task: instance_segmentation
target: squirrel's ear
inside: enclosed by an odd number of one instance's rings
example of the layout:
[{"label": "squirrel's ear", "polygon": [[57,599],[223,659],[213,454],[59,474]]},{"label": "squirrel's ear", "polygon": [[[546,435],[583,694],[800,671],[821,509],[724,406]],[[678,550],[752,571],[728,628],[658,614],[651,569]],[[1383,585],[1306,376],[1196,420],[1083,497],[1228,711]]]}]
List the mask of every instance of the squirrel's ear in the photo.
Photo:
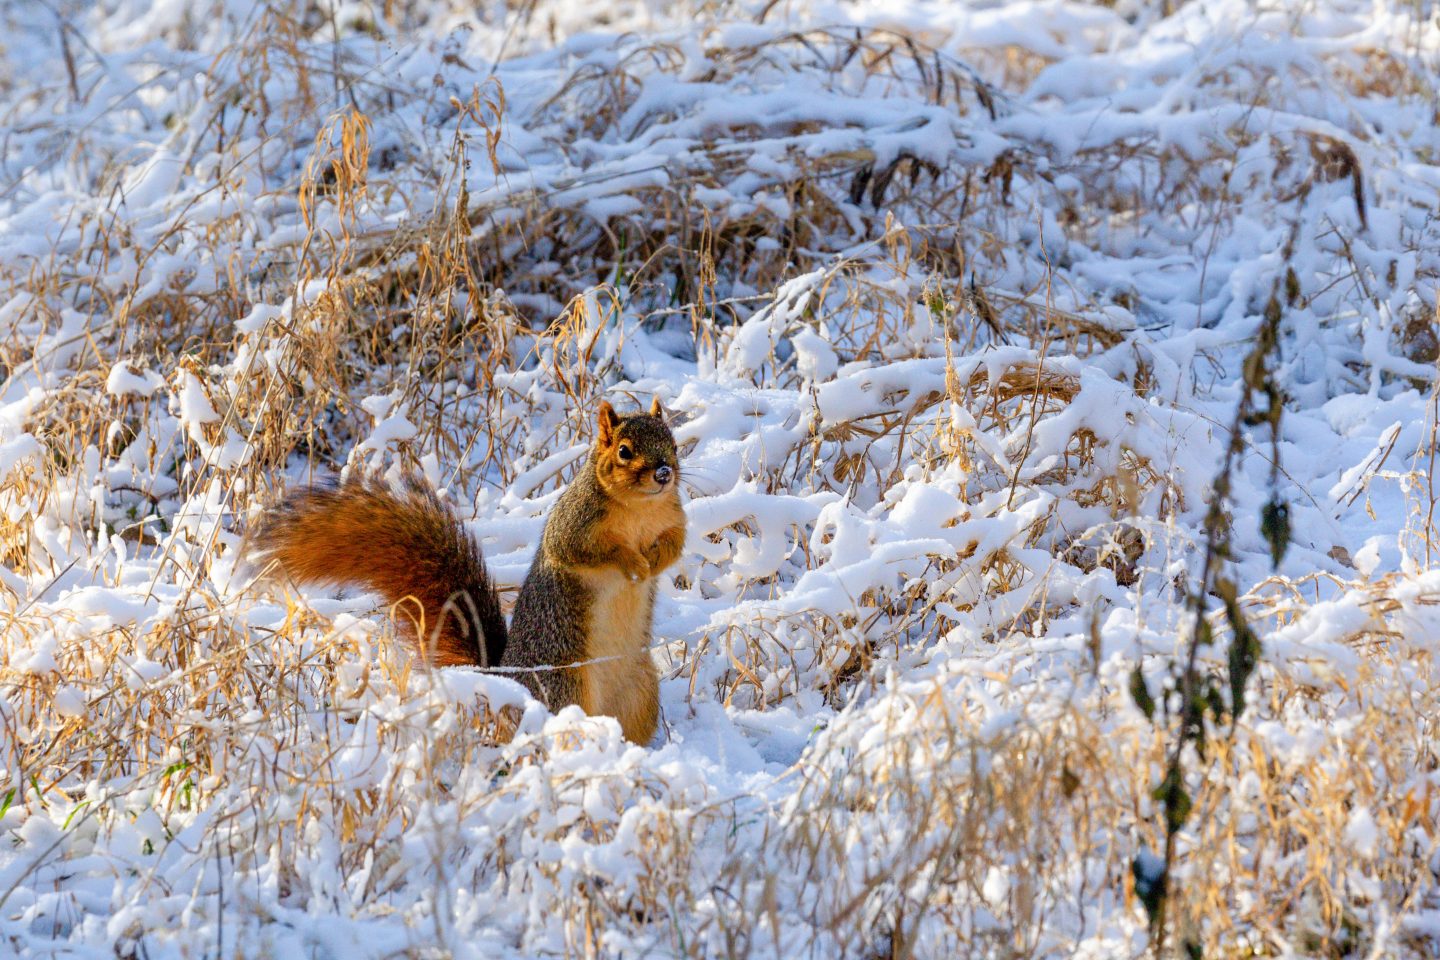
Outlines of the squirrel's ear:
[{"label": "squirrel's ear", "polygon": [[601,401],[598,411],[597,420],[597,435],[599,442],[603,445],[609,445],[612,441],[615,429],[618,425],[619,419],[611,405],[606,401]]},{"label": "squirrel's ear", "polygon": [[664,420],[664,410],[658,395],[652,398],[652,403],[649,409],[649,415],[658,419]]}]

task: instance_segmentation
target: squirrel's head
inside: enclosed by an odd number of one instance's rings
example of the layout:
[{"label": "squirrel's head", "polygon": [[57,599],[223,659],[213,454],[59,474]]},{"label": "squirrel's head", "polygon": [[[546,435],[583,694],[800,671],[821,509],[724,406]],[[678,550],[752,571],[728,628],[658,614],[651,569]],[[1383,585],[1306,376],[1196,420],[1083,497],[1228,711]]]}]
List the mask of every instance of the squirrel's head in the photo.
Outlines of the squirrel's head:
[{"label": "squirrel's head", "polygon": [[597,417],[597,437],[593,457],[598,480],[608,495],[621,497],[673,495],[679,480],[678,454],[674,437],[664,421],[661,405],[656,397],[647,413],[619,415],[608,402],[601,401]]}]

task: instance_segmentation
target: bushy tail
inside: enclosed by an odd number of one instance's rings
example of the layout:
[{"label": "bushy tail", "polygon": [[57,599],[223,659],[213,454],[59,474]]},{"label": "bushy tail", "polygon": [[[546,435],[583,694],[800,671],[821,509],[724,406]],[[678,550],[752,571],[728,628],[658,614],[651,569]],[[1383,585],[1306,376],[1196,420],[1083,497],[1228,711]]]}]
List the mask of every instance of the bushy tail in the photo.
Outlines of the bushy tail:
[{"label": "bushy tail", "polygon": [[410,634],[423,654],[436,665],[498,665],[507,640],[507,629],[496,592],[478,548],[452,512],[415,478],[397,491],[378,478],[352,480],[338,487],[300,489],[266,514],[249,538],[248,548],[256,561],[272,563],[298,584],[358,585],[380,594],[402,620],[410,623]]}]

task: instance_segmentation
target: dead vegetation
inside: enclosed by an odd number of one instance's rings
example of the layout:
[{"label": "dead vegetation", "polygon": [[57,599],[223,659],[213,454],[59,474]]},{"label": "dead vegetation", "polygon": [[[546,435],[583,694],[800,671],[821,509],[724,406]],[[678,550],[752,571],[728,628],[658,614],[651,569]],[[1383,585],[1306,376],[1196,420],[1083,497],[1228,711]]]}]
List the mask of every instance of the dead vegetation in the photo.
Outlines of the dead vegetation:
[{"label": "dead vegetation", "polygon": [[[132,917],[101,936],[119,956],[211,939],[284,954],[266,928],[333,911],[385,928],[394,956],[470,950],[556,955],[1013,957],[1144,950],[1144,920],[1128,869],[1136,847],[1161,848],[1153,793],[1165,746],[1128,700],[1126,671],[1172,641],[1187,518],[1206,503],[1208,474],[1173,469],[1174,437],[1201,434],[1189,384],[1137,329],[1163,321],[1134,288],[1082,288],[1032,210],[1053,209],[1074,244],[1167,221],[1232,224],[1247,201],[1298,205],[1292,241],[1332,250],[1334,270],[1297,277],[1286,304],[1334,317],[1384,300],[1373,272],[1304,197],[1343,186],[1361,211],[1373,154],[1302,129],[1259,137],[1240,119],[1199,154],[1137,135],[1083,146],[1063,166],[1040,137],[984,153],[972,138],[1053,60],[1004,44],[959,61],[944,40],[887,29],[784,30],[752,43],[701,30],[704,72],[681,40],[631,41],[608,66],[582,57],[534,102],[446,52],[434,88],[407,86],[328,38],[318,6],[270,4],[214,61],[219,104],[183,169],[207,183],[150,232],[103,205],[81,212],[48,257],[0,264],[7,316],[0,371],[35,390],[7,398],[0,443],[1,823],[22,851],[0,903],[8,938],[82,937],[99,884]],[[234,558],[246,521],[284,482],[358,465],[417,468],[484,524],[492,557],[520,552],[590,434],[588,412],[606,391],[663,397],[680,418],[695,500],[744,490],[762,504],[716,509],[675,592],[688,603],[733,605],[665,645],[676,729],[714,709],[790,768],[772,784],[739,792],[660,752],[630,751],[603,722],[528,714],[511,746],[493,743],[505,685],[423,674],[403,657],[383,616],[350,603],[250,593]],[[1245,599],[1271,650],[1246,720],[1191,763],[1194,824],[1181,839],[1174,918],[1210,955],[1423,956],[1434,949],[1437,680],[1433,671],[1435,583],[1415,578],[1266,582]],[[814,99],[785,114],[707,120],[704,99],[646,104],[655,79],[760,97],[746,85],[794,77]],[[1406,63],[1374,52],[1334,74],[1353,95],[1429,95]],[[1417,365],[1434,362],[1432,266],[1413,270],[1416,306],[1394,330],[1397,354]],[[663,337],[706,389],[691,393],[628,351]],[[881,566],[833,608],[792,590],[806,576],[845,587],[872,556]],[[904,508],[929,538],[906,553],[889,536],[905,498],[930,485],[944,496]],[[900,147],[867,135],[874,118],[825,113],[886,97]],[[510,142],[522,118],[535,162],[567,171],[529,187]],[[1341,381],[1420,376],[1412,366],[1346,358]],[[1430,561],[1434,500],[1416,495],[1411,553]],[[98,147],[89,176],[98,197],[134,172]],[[647,166],[606,147],[687,140]],[[1323,644],[1283,631],[1345,606]],[[554,30],[546,4],[527,4],[516,30]],[[933,125],[945,150],[929,157],[904,138]],[[231,876],[265,888],[241,911]],[[1132,611],[1136,624],[1106,625],[1100,608]],[[1272,179],[1241,200],[1255,163]],[[82,155],[90,132],[55,128]],[[396,3],[390,29],[422,13]],[[409,138],[415,116],[439,136]]]}]

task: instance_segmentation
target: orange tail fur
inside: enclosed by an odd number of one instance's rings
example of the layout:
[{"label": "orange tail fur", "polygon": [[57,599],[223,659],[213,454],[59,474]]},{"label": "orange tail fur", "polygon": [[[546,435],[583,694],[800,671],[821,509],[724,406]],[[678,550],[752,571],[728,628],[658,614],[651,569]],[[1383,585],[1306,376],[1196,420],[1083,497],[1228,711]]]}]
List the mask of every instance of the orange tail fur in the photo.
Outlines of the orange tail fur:
[{"label": "orange tail fur", "polygon": [[409,634],[427,658],[437,666],[460,665],[497,666],[509,636],[499,601],[479,549],[454,514],[417,480],[411,478],[398,492],[377,478],[353,480],[334,488],[310,488],[293,493],[266,515],[249,539],[256,560],[273,563],[297,584],[354,585],[379,593],[410,626]]}]

